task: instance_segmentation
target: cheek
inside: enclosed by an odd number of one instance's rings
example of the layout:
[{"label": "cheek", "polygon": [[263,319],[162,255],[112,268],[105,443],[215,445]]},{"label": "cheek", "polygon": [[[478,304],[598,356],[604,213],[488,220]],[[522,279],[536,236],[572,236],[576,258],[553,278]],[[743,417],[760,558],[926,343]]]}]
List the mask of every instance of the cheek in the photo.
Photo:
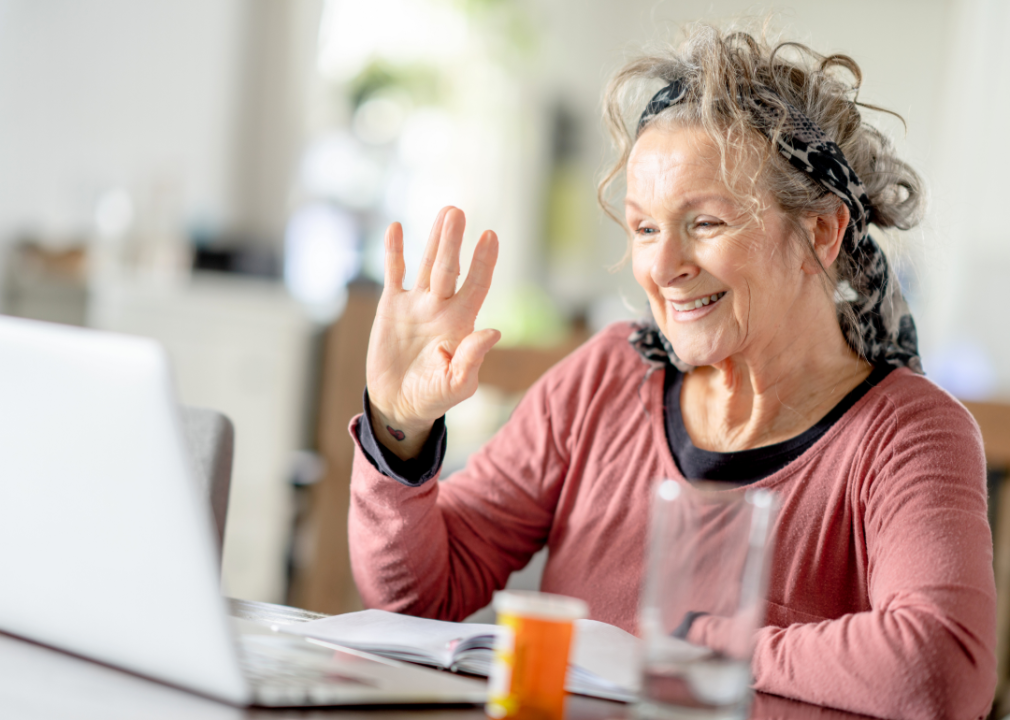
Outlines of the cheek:
[{"label": "cheek", "polygon": [[654,284],[651,274],[652,262],[652,253],[647,249],[632,247],[631,261],[633,274],[639,284],[648,291]]}]

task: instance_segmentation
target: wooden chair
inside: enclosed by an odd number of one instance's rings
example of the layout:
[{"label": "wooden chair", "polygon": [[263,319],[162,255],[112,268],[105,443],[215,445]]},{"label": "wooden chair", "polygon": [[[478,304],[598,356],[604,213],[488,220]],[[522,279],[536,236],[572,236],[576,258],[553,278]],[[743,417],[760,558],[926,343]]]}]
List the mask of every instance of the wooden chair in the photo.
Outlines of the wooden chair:
[{"label": "wooden chair", "polygon": [[359,282],[349,286],[347,304],[341,318],[326,331],[322,361],[317,424],[317,446],[325,467],[323,475],[309,490],[309,505],[303,528],[296,528],[296,563],[287,602],[296,607],[327,614],[337,614],[361,609],[362,605],[351,573],[348,542],[347,519],[350,498],[349,485],[355,445],[346,430],[350,419],[361,411],[361,398],[364,387],[368,339],[382,287],[368,282]]},{"label": "wooden chair", "polygon": [[1008,471],[1010,471],[1010,404],[986,402],[964,402],[979,424],[984,441],[987,464],[991,476],[1000,476],[1000,481],[990,496],[990,516],[993,522],[994,550],[994,569],[997,593],[997,680],[996,705],[997,717],[1002,717],[1010,711],[1010,487]]},{"label": "wooden chair", "polygon": [[587,329],[582,324],[575,324],[570,333],[561,343],[548,347],[516,347],[494,348],[486,357],[480,371],[480,385],[493,387],[502,392],[510,394],[524,392],[548,369],[569,354],[589,337]]}]

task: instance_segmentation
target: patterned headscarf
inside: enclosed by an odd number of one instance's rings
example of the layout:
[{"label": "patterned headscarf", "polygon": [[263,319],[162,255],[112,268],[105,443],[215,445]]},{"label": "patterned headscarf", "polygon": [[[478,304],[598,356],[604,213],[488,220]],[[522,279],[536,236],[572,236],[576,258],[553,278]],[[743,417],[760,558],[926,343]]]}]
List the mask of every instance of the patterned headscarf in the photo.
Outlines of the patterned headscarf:
[{"label": "patterned headscarf", "polygon": [[[896,367],[907,367],[917,373],[924,374],[918,352],[915,325],[897,279],[882,250],[870,236],[868,230],[873,218],[873,209],[864,185],[848,163],[841,150],[813,121],[766,86],[744,102],[762,133],[777,144],[781,155],[792,165],[839,198],[849,210],[850,220],[843,242],[843,250],[853,259],[854,273],[850,281],[841,281],[835,295],[836,303],[850,302],[855,318],[854,326],[843,312],[839,317],[846,340],[855,352],[874,364],[889,364]],[[691,368],[676,356],[672,346],[652,320],[639,324],[628,340],[646,361],[656,364],[669,361],[684,372]],[[674,81],[654,95],[640,118],[637,131],[639,135],[650,120],[667,108],[683,100],[686,90],[680,81]]]}]

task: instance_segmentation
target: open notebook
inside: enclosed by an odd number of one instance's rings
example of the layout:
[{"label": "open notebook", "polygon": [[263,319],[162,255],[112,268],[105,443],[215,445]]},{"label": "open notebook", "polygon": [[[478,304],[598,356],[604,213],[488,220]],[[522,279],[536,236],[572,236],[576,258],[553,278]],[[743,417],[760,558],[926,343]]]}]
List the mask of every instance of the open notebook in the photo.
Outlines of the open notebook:
[{"label": "open notebook", "polygon": [[[284,631],[306,636],[320,642],[360,650],[387,657],[475,675],[488,676],[495,639],[499,629],[496,625],[438,621],[377,610],[365,610],[279,628]],[[615,626],[591,620],[577,620],[567,684],[569,692],[627,702],[635,699],[639,686],[638,657],[640,641],[634,636]]]}]

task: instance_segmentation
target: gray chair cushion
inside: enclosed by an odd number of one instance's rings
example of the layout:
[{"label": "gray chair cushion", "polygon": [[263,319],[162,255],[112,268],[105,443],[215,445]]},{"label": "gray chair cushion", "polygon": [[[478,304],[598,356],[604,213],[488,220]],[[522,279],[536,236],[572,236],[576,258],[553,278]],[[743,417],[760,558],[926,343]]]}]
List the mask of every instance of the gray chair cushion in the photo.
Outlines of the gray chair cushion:
[{"label": "gray chair cushion", "polygon": [[211,409],[182,406],[180,412],[184,436],[187,443],[196,478],[208,496],[216,528],[219,549],[223,547],[234,450],[234,429],[230,420],[221,413]]}]

